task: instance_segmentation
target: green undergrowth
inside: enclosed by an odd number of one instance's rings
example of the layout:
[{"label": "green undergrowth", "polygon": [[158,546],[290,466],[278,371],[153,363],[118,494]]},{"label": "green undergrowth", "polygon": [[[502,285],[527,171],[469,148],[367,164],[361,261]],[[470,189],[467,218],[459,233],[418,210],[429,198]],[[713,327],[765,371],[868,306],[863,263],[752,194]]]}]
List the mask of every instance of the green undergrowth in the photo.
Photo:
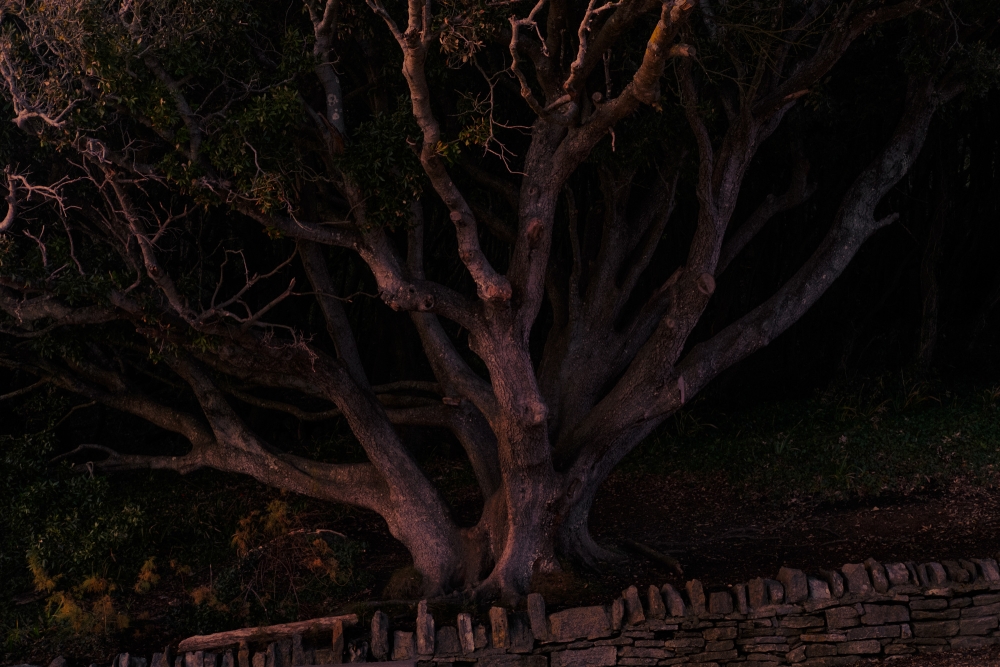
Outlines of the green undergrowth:
[{"label": "green undergrowth", "polygon": [[45,662],[60,653],[81,662],[107,662],[116,651],[160,646],[179,637],[323,615],[366,590],[371,578],[358,564],[366,547],[360,540],[329,528],[351,511],[264,487],[250,479],[206,470],[182,476],[166,472],[141,472],[104,476],[73,470],[68,462],[53,460],[60,446],[51,426],[65,410],[58,396],[40,395],[18,408],[30,433],[0,435],[0,581],[0,662]]},{"label": "green undergrowth", "polygon": [[624,460],[620,471],[666,474],[725,475],[739,492],[780,500],[804,496],[825,500],[904,494],[947,486],[959,480],[971,486],[993,486],[1000,471],[1000,386],[947,388],[925,381],[914,381],[896,376],[885,376],[847,385],[839,385],[801,399],[770,402],[738,410],[722,411],[710,399],[697,401],[680,412]]}]

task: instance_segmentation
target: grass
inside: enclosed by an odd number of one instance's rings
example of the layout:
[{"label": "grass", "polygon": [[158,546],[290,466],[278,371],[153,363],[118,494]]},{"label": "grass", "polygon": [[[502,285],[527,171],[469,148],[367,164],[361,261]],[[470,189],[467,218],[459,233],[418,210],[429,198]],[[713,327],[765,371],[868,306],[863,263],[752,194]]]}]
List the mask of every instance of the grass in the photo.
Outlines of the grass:
[{"label": "grass", "polygon": [[622,471],[703,474],[725,472],[732,484],[745,492],[780,498],[807,496],[825,499],[907,493],[946,484],[959,477],[974,485],[992,485],[1000,468],[1000,387],[947,389],[925,382],[885,376],[850,386],[839,386],[806,398],[769,403],[728,413],[703,400],[675,415],[670,422],[636,449],[622,464]]}]

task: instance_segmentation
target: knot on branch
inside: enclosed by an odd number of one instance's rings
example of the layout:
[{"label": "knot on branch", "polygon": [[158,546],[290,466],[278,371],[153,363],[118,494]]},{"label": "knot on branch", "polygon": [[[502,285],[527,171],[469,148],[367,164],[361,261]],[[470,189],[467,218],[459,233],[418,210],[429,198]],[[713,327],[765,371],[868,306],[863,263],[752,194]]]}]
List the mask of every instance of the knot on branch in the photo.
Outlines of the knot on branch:
[{"label": "knot on branch", "polygon": [[524,405],[523,412],[525,420],[529,426],[538,426],[543,424],[547,421],[548,411],[547,406],[539,400],[531,400]]},{"label": "knot on branch", "polygon": [[544,231],[544,223],[539,218],[534,218],[529,221],[526,230],[526,236],[531,247],[536,247],[542,238]]},{"label": "knot on branch", "polygon": [[481,299],[489,301],[509,301],[512,296],[512,289],[510,284],[503,276],[499,276],[496,280],[490,281],[477,286],[477,294]]},{"label": "knot on branch", "polygon": [[716,288],[716,282],[713,276],[708,273],[702,273],[699,277],[696,282],[697,287],[700,292],[707,296],[711,296],[714,292]]},{"label": "knot on branch", "polygon": [[423,312],[432,310],[436,304],[436,299],[433,293],[420,289],[418,285],[409,283],[402,285],[384,288],[380,292],[380,298],[391,308],[397,311],[401,310]]},{"label": "knot on branch", "polygon": [[696,48],[690,45],[681,43],[679,44],[672,45],[668,52],[668,56],[673,57],[694,57],[696,54]]}]

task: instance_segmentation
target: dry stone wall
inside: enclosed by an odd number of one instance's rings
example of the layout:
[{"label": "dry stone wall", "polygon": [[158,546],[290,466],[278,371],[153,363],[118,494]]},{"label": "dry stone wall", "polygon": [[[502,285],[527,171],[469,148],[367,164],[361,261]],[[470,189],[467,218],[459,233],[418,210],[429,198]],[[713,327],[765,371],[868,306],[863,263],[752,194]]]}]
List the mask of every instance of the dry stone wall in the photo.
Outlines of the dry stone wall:
[{"label": "dry stone wall", "polygon": [[[941,562],[881,564],[871,559],[813,575],[783,567],[774,579],[761,578],[728,587],[707,589],[695,579],[676,589],[671,583],[640,590],[633,585],[608,605],[577,608],[547,613],[544,599],[536,593],[528,597],[526,609],[514,611],[494,606],[482,620],[463,613],[454,618],[435,618],[421,601],[415,619],[394,629],[388,616],[379,610],[367,625],[350,628],[347,644],[342,627],[321,638],[297,635],[264,645],[223,647],[175,656],[156,653],[149,667],[290,667],[348,662],[380,662],[397,667],[655,667],[677,665],[763,667],[788,664],[809,667],[848,665],[865,657],[881,657],[982,647],[1000,641],[1000,568],[993,558]],[[145,667],[146,661],[122,655],[113,667]]]}]

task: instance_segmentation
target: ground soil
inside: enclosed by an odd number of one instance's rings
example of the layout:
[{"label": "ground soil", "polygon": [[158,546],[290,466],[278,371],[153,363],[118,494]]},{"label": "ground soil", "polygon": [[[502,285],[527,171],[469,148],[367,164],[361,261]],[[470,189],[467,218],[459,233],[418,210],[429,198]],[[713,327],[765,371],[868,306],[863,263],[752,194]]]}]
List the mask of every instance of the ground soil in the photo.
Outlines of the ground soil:
[{"label": "ground soil", "polygon": [[[1000,548],[1000,490],[971,486],[956,479],[949,487],[898,497],[878,497],[840,502],[823,502],[795,499],[776,502],[758,494],[743,493],[719,479],[647,476],[631,472],[612,476],[601,491],[592,514],[592,531],[600,543],[621,544],[629,538],[677,558],[684,570],[684,579],[698,578],[708,587],[737,583],[759,576],[774,576],[783,564],[809,572],[873,558],[881,562],[926,561],[988,556],[995,557]],[[680,580],[663,564],[634,554],[629,561],[603,574],[617,583],[631,582],[646,584]]]}]

